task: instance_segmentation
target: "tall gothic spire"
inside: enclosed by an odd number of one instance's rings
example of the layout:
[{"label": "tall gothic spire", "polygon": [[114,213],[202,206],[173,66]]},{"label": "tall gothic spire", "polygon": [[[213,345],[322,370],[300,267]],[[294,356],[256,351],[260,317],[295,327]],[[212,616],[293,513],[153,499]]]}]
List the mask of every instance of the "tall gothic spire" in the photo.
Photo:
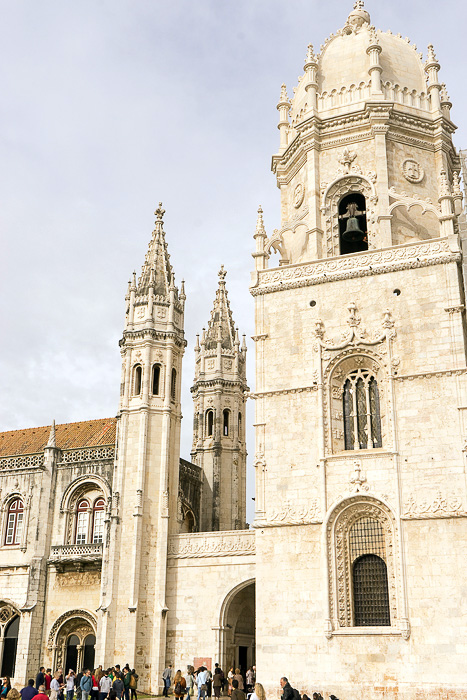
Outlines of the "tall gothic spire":
[{"label": "tall gothic spire", "polygon": [[218,274],[219,282],[206,335],[205,345],[206,349],[215,349],[220,336],[222,343],[222,348],[233,350],[235,343],[235,328],[231,310],[227,294],[225,279],[227,273],[222,264]]},{"label": "tall gothic spire", "polygon": [[168,297],[170,288],[173,284],[173,269],[170,263],[170,255],[168,254],[163,225],[163,217],[165,212],[161,202],[155,212],[156,219],[155,226],[142,269],[141,275],[138,282],[137,295],[144,295],[148,293],[150,287],[153,287],[155,297]]}]

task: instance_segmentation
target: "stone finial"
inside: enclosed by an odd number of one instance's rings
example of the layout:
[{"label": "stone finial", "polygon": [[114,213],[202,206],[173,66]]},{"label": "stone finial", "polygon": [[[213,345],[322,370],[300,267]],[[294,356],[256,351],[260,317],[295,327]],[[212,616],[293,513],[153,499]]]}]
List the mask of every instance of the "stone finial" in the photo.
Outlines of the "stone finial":
[{"label": "stone finial", "polygon": [[304,68],[305,72],[309,67],[315,66],[317,62],[317,58],[315,54],[314,53],[314,49],[312,43],[308,44],[307,51]]},{"label": "stone finial", "polygon": [[159,206],[158,207],[155,211],[154,213],[156,217],[156,224],[157,222],[161,222],[163,221],[163,217],[165,213],[165,209],[163,209],[162,204],[162,202],[159,202]]},{"label": "stone finial", "polygon": [[181,280],[180,292],[179,297],[181,301],[185,301],[186,300],[185,285],[185,279]]},{"label": "stone finial", "polygon": [[433,45],[431,43],[429,46],[428,44],[428,49],[426,65],[433,63],[437,64],[437,59],[435,54]]},{"label": "stone finial", "polygon": [[246,352],[247,348],[246,341],[246,336],[244,333],[242,336],[242,343],[241,350],[244,352]]},{"label": "stone finial", "polygon": [[53,420],[49,436],[47,445],[45,446],[48,448],[56,448],[56,435],[55,424],[55,420]]},{"label": "stone finial", "polygon": [[441,102],[451,104],[450,99],[450,97],[447,91],[446,83],[442,83],[441,86],[440,94]]},{"label": "stone finial", "polygon": [[225,280],[227,272],[224,268],[223,264],[222,264],[218,273],[219,279],[219,284],[225,284]]},{"label": "stone finial", "polygon": [[279,105],[282,103],[287,103],[287,105],[289,101],[288,98],[286,85],[284,82],[281,86],[281,89],[279,101]]},{"label": "stone finial", "polygon": [[267,235],[265,229],[263,217],[263,211],[261,205],[258,208],[258,215],[257,219],[255,232],[254,237],[260,236],[267,237]]},{"label": "stone finial", "polygon": [[440,179],[439,177],[440,185],[440,195],[443,196],[448,196],[451,194],[446,172],[447,171],[443,170],[440,173]]},{"label": "stone finial", "polygon": [[363,0],[356,0],[353,7],[354,10],[363,10],[364,6],[364,4]]},{"label": "stone finial", "polygon": [[452,191],[454,196],[462,196],[461,185],[460,180],[460,176],[459,172],[455,171],[454,173],[453,171],[453,176]]},{"label": "stone finial", "polygon": [[352,10],[348,17],[346,26],[345,31],[349,34],[353,32],[357,32],[365,24],[370,24],[370,16],[368,12],[364,9],[364,4],[362,0],[357,0],[354,5]]}]

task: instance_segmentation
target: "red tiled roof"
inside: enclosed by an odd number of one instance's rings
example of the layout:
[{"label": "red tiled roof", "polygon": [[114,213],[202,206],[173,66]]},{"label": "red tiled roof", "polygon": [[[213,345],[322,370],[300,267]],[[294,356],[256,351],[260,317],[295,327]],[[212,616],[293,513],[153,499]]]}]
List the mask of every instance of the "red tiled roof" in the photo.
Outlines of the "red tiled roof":
[{"label": "red tiled roof", "polygon": [[[61,450],[104,445],[115,445],[117,418],[100,419],[56,425],[56,444]],[[51,428],[51,425],[41,427],[10,431],[0,432],[0,456],[8,456],[24,454],[34,454],[42,451],[47,444]]]}]

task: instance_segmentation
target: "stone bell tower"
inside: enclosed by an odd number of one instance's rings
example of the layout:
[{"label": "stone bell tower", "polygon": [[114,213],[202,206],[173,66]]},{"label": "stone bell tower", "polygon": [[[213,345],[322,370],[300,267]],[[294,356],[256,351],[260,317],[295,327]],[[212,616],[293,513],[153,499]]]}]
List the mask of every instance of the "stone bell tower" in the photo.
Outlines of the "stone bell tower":
[{"label": "stone bell tower", "polygon": [[[178,291],[169,258],[163,225],[164,210],[160,203],[156,213],[155,226],[139,279],[133,274],[126,298],[125,328],[120,345],[122,357],[122,371],[117,440],[118,453],[112,490],[112,508],[110,526],[110,552],[103,566],[100,629],[101,658],[109,661],[125,659],[130,665],[139,667],[144,678],[143,686],[157,693],[165,662],[166,586],[167,547],[168,535],[178,532],[177,511],[181,413],[180,406],[180,382],[184,347],[184,286]],[[138,660],[144,652],[145,666]]]},{"label": "stone bell tower", "polygon": [[[251,290],[256,305],[256,473],[257,631],[257,667],[268,694],[276,691],[277,669],[286,669],[296,688],[306,688],[309,676],[322,692],[347,697],[443,697],[447,678],[454,699],[467,691],[467,676],[458,645],[467,643],[467,631],[451,602],[462,599],[465,581],[458,571],[459,543],[467,541],[467,507],[465,447],[467,428],[467,381],[464,283],[459,233],[462,196],[459,176],[460,160],[452,141],[451,106],[432,45],[424,60],[407,38],[374,28],[361,0],[357,1],[344,26],[323,43],[319,56],[309,44],[303,71],[291,101],[283,84],[278,105],[280,145],[271,162],[281,196],[281,223],[268,237],[259,211]],[[443,659],[439,654],[440,634],[445,644]]]},{"label": "stone bell tower", "polygon": [[245,529],[246,509],[246,467],[245,410],[247,386],[246,381],[246,352],[245,335],[241,348],[238,332],[235,328],[225,283],[226,272],[222,266],[219,272],[219,283],[207,331],[203,330],[201,344],[197,335],[196,352],[195,378],[192,390],[194,405],[194,424],[192,460],[203,469],[204,477],[201,500],[201,519],[199,530],[205,531]]}]

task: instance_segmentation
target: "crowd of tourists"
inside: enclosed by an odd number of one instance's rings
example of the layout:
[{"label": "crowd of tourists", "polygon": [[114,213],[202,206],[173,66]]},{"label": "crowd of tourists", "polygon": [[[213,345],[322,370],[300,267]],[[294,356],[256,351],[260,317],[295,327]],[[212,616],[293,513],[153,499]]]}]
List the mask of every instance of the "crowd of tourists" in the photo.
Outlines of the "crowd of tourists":
[{"label": "crowd of tourists", "polygon": [[[205,700],[212,697],[217,699],[223,696],[229,696],[231,700],[267,700],[263,685],[256,681],[256,669],[253,665],[243,674],[239,668],[231,667],[226,675],[217,662],[212,673],[207,667],[201,666],[196,670],[190,664],[183,675],[179,668],[175,674],[171,663],[167,666],[162,675],[163,685],[163,696],[168,698],[171,688],[174,696],[178,700]],[[286,677],[281,677],[280,684],[282,691],[281,700],[311,700],[308,695],[293,688]],[[325,700],[320,692],[313,692],[312,700]],[[329,695],[330,700],[338,700],[335,695]]]},{"label": "crowd of tourists", "polygon": [[[61,667],[52,675],[51,670],[41,667],[35,679],[30,679],[25,687],[20,690],[11,687],[10,678],[4,675],[0,688],[0,700],[74,700],[76,695],[76,700],[137,700],[138,674],[126,664],[122,671],[119,664],[105,670],[100,666],[93,671],[86,669],[77,674],[71,668],[65,676]],[[163,685],[163,696],[168,697],[171,689],[176,700],[205,700],[212,697],[216,699],[227,696],[232,700],[267,700],[263,685],[256,681],[256,670],[253,665],[243,674],[239,668],[231,667],[226,675],[217,662],[212,673],[205,665],[195,669],[192,665],[187,666],[186,673],[182,674],[180,669],[174,673],[171,663],[167,666],[162,675]],[[280,682],[282,691],[281,700],[325,700],[320,692],[314,692],[311,699],[308,695],[293,688],[286,677],[281,677]],[[329,700],[338,700],[332,693]]]},{"label": "crowd of tourists", "polygon": [[137,700],[138,674],[127,665],[122,669],[118,664],[105,670],[100,666],[93,671],[86,669],[77,674],[73,669],[69,669],[66,675],[61,667],[53,675],[50,669],[40,668],[35,681],[31,678],[25,687],[20,690],[11,687],[10,678],[4,675],[0,689],[0,700],[74,700],[76,695],[76,700]]}]

